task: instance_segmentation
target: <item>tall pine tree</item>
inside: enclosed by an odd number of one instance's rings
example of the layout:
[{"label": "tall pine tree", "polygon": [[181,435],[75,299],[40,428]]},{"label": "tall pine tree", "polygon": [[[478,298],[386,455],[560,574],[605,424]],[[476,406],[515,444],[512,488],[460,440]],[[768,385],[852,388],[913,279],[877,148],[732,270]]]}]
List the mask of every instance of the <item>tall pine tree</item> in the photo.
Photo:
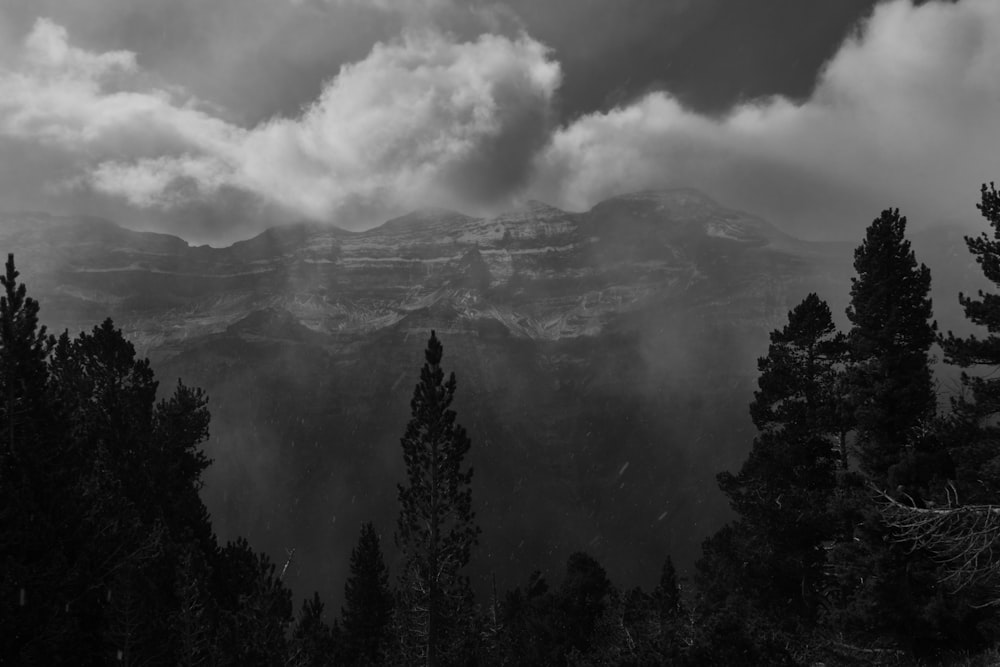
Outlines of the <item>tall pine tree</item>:
[{"label": "tall pine tree", "polygon": [[890,208],[873,221],[855,255],[856,278],[852,280],[851,303],[846,312],[853,326],[849,334],[851,361],[847,394],[854,407],[860,473],[843,476],[838,490],[840,522],[847,528],[828,555],[829,593],[836,602],[828,617],[829,624],[855,641],[882,644],[891,641],[919,652],[963,640],[957,630],[968,626],[971,609],[963,600],[942,596],[938,580],[940,568],[928,553],[894,541],[872,497],[871,486],[889,490],[910,502],[928,496],[935,476],[948,475],[949,456],[935,430],[936,398],[932,382],[929,351],[936,338],[929,295],[931,280],[929,268],[918,263],[905,236],[906,218]]},{"label": "tall pine tree", "polygon": [[[977,503],[995,503],[1000,493],[1000,430],[994,417],[1000,413],[1000,379],[994,373],[1000,365],[1000,294],[981,291],[975,296],[960,294],[959,299],[967,318],[974,324],[986,328],[986,337],[971,335],[961,339],[950,332],[941,340],[946,362],[977,371],[975,376],[963,371],[962,382],[969,391],[953,402],[954,426],[959,430],[953,450],[962,500]],[[981,202],[976,206],[992,229],[991,235],[985,232],[976,237],[966,237],[966,243],[987,280],[1000,288],[1000,193],[993,183],[981,186]]]},{"label": "tall pine tree", "polygon": [[8,255],[4,275],[0,276],[0,285],[3,289],[0,299],[0,628],[0,663],[15,664],[54,655],[73,640],[72,624],[55,611],[64,592],[64,554],[58,542],[74,504],[66,501],[58,464],[58,454],[62,444],[50,418],[54,404],[49,398],[47,361],[55,342],[38,323],[39,303],[28,296],[25,284],[19,282],[13,255]]},{"label": "tall pine tree", "polygon": [[333,663],[342,664],[346,661],[334,661],[334,647],[331,629],[323,620],[324,606],[317,591],[311,599],[305,599],[292,636],[290,660],[286,663],[294,667],[320,667]]},{"label": "tall pine tree", "polygon": [[371,522],[363,524],[357,546],[352,552],[350,560],[350,576],[345,586],[345,599],[346,605],[342,611],[342,627],[346,662],[353,664],[374,665],[384,661],[382,657],[385,650],[393,602],[388,583],[388,571],[384,562],[379,539]]},{"label": "tall pine tree", "polygon": [[450,408],[456,389],[456,377],[452,372],[446,381],[440,365],[444,348],[432,330],[425,353],[425,362],[411,402],[411,419],[401,440],[407,472],[407,484],[397,486],[401,509],[397,527],[396,541],[406,561],[400,584],[400,610],[404,657],[411,664],[439,665],[451,661],[460,639],[457,635],[462,613],[470,597],[468,580],[460,574],[469,561],[472,547],[477,544],[480,531],[471,504],[472,468],[462,469],[471,444],[465,429],[456,423],[456,413]]},{"label": "tall pine tree", "polygon": [[759,388],[749,410],[759,432],[749,456],[736,476],[724,471],[718,477],[720,486],[740,518],[736,530],[747,535],[746,545],[754,551],[737,557],[749,564],[741,570],[751,581],[745,581],[746,590],[756,599],[782,605],[794,600],[801,611],[812,610],[823,557],[820,543],[832,536],[832,526],[827,506],[835,485],[834,473],[842,456],[840,449],[840,398],[835,394],[847,351],[844,336],[836,331],[828,305],[813,292],[791,311],[785,328],[773,331],[767,357],[759,359]]},{"label": "tall pine tree", "polygon": [[[26,285],[17,281],[20,274],[15,267],[12,253],[5,264],[5,275],[0,276],[0,284],[5,290],[0,299],[0,378],[3,394],[0,410],[0,423],[3,427],[2,461],[12,464],[23,463],[21,470],[27,473],[29,462],[40,453],[28,449],[38,449],[44,421],[47,374],[47,359],[55,344],[54,340],[38,322],[39,303],[27,295]],[[7,472],[0,468],[0,474]]]},{"label": "tall pine tree", "polygon": [[851,391],[857,425],[858,451],[862,470],[877,484],[885,484],[889,467],[900,462],[904,454],[921,444],[923,430],[934,415],[936,402],[928,352],[936,337],[930,295],[931,276],[928,267],[917,263],[909,241],[905,239],[906,218],[899,215],[898,209],[887,209],[868,227],[864,241],[855,251],[854,264],[857,276],[852,278],[851,301],[846,313],[852,325],[849,335],[853,363]]}]

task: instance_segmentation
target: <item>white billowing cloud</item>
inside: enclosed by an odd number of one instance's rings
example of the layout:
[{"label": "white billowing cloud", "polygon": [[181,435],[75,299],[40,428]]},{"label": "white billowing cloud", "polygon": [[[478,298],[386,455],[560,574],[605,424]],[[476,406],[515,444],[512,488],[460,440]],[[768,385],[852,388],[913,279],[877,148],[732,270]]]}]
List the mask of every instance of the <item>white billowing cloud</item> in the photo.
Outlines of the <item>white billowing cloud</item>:
[{"label": "white billowing cloud", "polygon": [[412,205],[428,199],[462,200],[462,193],[448,192],[454,177],[468,167],[484,170],[483,179],[506,179],[508,175],[497,173],[482,159],[504,151],[527,133],[538,137],[533,145],[522,146],[512,168],[519,174],[525,173],[538,147],[545,139],[549,107],[560,78],[559,66],[548,59],[545,47],[526,37],[515,40],[485,34],[475,42],[455,43],[436,33],[408,34],[399,44],[377,45],[364,61],[344,67],[299,119],[277,119],[255,129],[243,144],[242,177],[249,187],[297,209],[318,215],[335,203],[350,197],[375,200],[389,198]]},{"label": "white billowing cloud", "polygon": [[324,219],[346,204],[397,210],[426,203],[477,204],[480,199],[500,200],[522,185],[534,155],[548,136],[550,106],[561,72],[544,46],[526,36],[514,39],[486,34],[471,42],[457,42],[435,31],[409,32],[394,44],[377,44],[366,59],[344,67],[325,85],[319,97],[296,118],[276,118],[247,129],[222,120],[198,102],[161,89],[137,88],[127,75],[136,75],[135,54],[124,52],[95,54],[71,46],[62,27],[39,20],[25,42],[23,66],[13,71],[0,71],[0,134],[62,148],[87,164],[86,182],[99,191],[124,198],[135,206],[172,206],[194,198],[207,198],[226,187],[249,192],[301,215]]},{"label": "white billowing cloud", "polygon": [[710,119],[685,109],[669,94],[658,92],[608,112],[587,115],[559,130],[540,159],[535,195],[581,209],[615,192],[665,184],[691,184],[716,193],[722,199],[792,224],[812,225],[811,233],[824,235],[823,224],[855,230],[877,216],[878,209],[895,205],[930,223],[969,215],[981,182],[1000,177],[1000,4],[994,0],[961,0],[956,3],[931,2],[915,8],[909,0],[896,0],[878,6],[859,32],[846,41],[825,68],[810,99],[798,104],[779,97],[739,105],[723,119]]},{"label": "white billowing cloud", "polygon": [[117,51],[98,54],[93,54],[69,45],[66,29],[46,19],[37,20],[35,27],[25,41],[25,57],[28,62],[39,67],[49,69],[64,69],[68,75],[94,76],[118,68],[127,71],[136,70],[135,54],[125,51]]},{"label": "white billowing cloud", "polygon": [[98,161],[147,155],[158,156],[174,147],[187,146],[204,151],[220,150],[237,140],[244,132],[200,110],[193,100],[179,102],[168,91],[155,89],[139,93],[120,88],[137,75],[135,54],[121,51],[95,54],[70,46],[64,29],[46,20],[39,20],[25,42],[24,67],[17,71],[0,71],[0,134],[24,140],[36,140]]}]

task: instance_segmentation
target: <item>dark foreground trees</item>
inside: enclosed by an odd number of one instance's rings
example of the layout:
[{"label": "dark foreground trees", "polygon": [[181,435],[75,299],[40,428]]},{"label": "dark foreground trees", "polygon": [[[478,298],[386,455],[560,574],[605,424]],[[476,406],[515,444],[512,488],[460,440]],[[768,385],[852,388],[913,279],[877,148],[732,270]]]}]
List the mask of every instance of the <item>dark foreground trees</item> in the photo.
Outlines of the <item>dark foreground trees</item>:
[{"label": "dark foreground trees", "polygon": [[38,323],[39,304],[28,297],[10,256],[2,282],[5,294],[0,300],[0,433],[0,606],[0,664],[149,664],[272,664],[285,658],[284,635],[290,616],[290,596],[267,557],[253,552],[244,540],[219,548],[199,493],[201,474],[209,462],[199,447],[208,435],[209,416],[205,394],[180,383],[167,398],[156,402],[158,386],[147,361],[136,359],[134,348],[108,320],[88,333],[52,339]]},{"label": "dark foreground trees", "polygon": [[[938,417],[929,350],[937,338],[931,312],[929,269],[918,263],[905,236],[906,219],[890,208],[873,221],[856,253],[848,318],[852,326],[846,338],[836,332],[827,308],[813,294],[791,312],[787,327],[773,333],[768,356],[760,360],[761,375],[751,414],[760,434],[739,473],[718,476],[739,518],[706,541],[698,572],[703,634],[719,627],[729,637],[747,639],[743,660],[858,660],[932,654],[949,649],[971,649],[995,637],[995,602],[998,565],[993,557],[997,493],[996,415],[1000,410],[1000,384],[988,374],[962,376],[966,394],[952,401],[952,413]],[[988,327],[988,338],[941,338],[947,359],[966,368],[1000,365],[1000,298],[980,292],[979,298],[959,297],[971,321]],[[984,186],[979,209],[993,227],[993,235],[966,240],[990,281],[1000,285],[1000,195]],[[974,499],[975,506],[961,506],[959,498]]]},{"label": "dark foreground trees", "polygon": [[[963,369],[962,381],[965,393],[953,402],[954,428],[962,431],[963,437],[953,450],[958,480],[962,484],[962,501],[974,503],[994,503],[1000,495],[1000,431],[996,418],[1000,411],[1000,380],[994,371],[1000,366],[1000,294],[980,290],[977,295],[959,294],[959,300],[970,322],[987,330],[985,336],[956,337],[951,331],[940,341],[947,361]],[[966,237],[966,243],[986,279],[995,286],[1000,287],[1000,194],[993,183],[981,187],[981,199],[977,207],[991,229],[976,237]]]}]

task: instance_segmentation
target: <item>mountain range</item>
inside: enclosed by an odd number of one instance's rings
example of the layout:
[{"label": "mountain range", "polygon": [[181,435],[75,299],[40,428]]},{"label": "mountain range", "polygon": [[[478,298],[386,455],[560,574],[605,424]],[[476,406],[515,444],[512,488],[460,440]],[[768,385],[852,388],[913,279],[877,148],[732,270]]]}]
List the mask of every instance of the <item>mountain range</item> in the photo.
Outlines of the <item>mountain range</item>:
[{"label": "mountain range", "polygon": [[[852,244],[803,242],[755,216],[727,208],[694,189],[635,192],[605,200],[586,212],[569,213],[536,201],[497,217],[477,218],[446,210],[423,209],[361,233],[311,223],[281,227],[224,248],[194,247],[174,236],[129,230],[103,219],[24,213],[0,215],[0,251],[11,252],[50,329],[86,330],[109,315],[152,363],[165,389],[180,379],[208,390],[214,425],[205,449],[214,460],[202,492],[221,538],[244,535],[279,561],[296,548],[288,582],[301,596],[317,589],[337,604],[361,521],[374,520],[392,561],[397,482],[404,480],[400,441],[429,332],[436,329],[445,349],[444,366],[459,378],[455,410],[472,437],[473,495],[483,534],[471,568],[480,586],[494,573],[500,590],[517,585],[531,570],[556,571],[572,551],[587,550],[600,560],[617,583],[651,587],[667,554],[686,569],[698,555],[701,541],[729,516],[713,476],[738,467],[755,435],[746,410],[756,384],[756,358],[767,352],[767,335],[808,292],[815,291],[843,314],[850,288]],[[938,318],[954,327],[962,322],[954,295],[978,287],[976,267],[956,230],[934,229],[913,237],[920,258],[933,268]]]}]

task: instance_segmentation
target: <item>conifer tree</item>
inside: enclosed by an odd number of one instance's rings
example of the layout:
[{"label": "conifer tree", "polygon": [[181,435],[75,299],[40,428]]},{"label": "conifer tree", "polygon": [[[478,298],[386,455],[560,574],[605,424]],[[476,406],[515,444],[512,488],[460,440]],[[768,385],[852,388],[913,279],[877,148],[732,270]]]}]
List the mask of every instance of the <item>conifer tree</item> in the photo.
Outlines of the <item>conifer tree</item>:
[{"label": "conifer tree", "polygon": [[868,227],[864,241],[855,251],[854,266],[858,276],[852,278],[851,301],[846,313],[853,326],[849,333],[853,365],[851,386],[852,398],[856,406],[857,434],[861,468],[875,483],[884,484],[890,466],[897,464],[907,450],[920,444],[921,432],[935,412],[935,400],[928,352],[935,339],[935,324],[931,322],[932,306],[929,296],[931,277],[928,267],[917,263],[909,241],[905,239],[906,218],[899,215],[898,209],[887,209]]},{"label": "conifer tree", "polygon": [[457,645],[456,631],[461,620],[460,615],[470,596],[468,582],[461,573],[469,561],[472,547],[477,544],[480,531],[471,504],[471,468],[463,470],[465,457],[471,444],[465,429],[456,423],[456,413],[450,408],[457,387],[454,373],[445,381],[441,363],[443,347],[432,330],[425,353],[425,362],[411,402],[411,419],[401,440],[407,472],[407,484],[397,486],[401,509],[395,538],[405,560],[405,569],[401,577],[400,590],[404,650],[407,662],[434,665],[448,662]]},{"label": "conifer tree", "polygon": [[331,629],[323,620],[324,605],[316,591],[313,597],[304,601],[291,641],[291,655],[290,664],[296,667],[320,667],[333,663],[334,649]]},{"label": "conifer tree", "polygon": [[932,383],[929,349],[936,339],[929,294],[931,279],[929,268],[918,263],[905,236],[906,218],[892,209],[886,210],[868,227],[864,241],[854,254],[857,277],[852,280],[851,303],[846,312],[853,326],[849,334],[851,365],[847,386],[854,409],[860,474],[844,475],[838,488],[840,522],[847,528],[827,555],[831,599],[837,602],[827,615],[830,625],[859,641],[940,644],[956,641],[956,632],[972,615],[971,608],[961,599],[942,596],[937,580],[940,568],[929,553],[895,542],[872,499],[871,485],[916,501],[927,495],[935,475],[947,474],[950,458],[935,430],[936,398]]},{"label": "conifer tree", "polygon": [[266,554],[254,552],[245,538],[241,537],[222,548],[216,570],[221,622],[220,650],[236,664],[244,665],[266,665],[281,664],[287,655],[286,629],[292,620],[292,593],[284,585],[276,566]]},{"label": "conifer tree", "polygon": [[662,621],[675,618],[682,611],[680,591],[677,574],[672,558],[668,556],[662,567],[660,579],[657,586],[653,592],[653,597],[656,603],[657,611]]},{"label": "conifer tree", "polygon": [[839,444],[841,428],[837,382],[845,361],[846,345],[843,335],[837,332],[828,306],[813,292],[789,313],[787,326],[772,332],[768,355],[758,360],[759,386],[749,410],[759,433],[748,457],[737,476],[727,472],[719,474],[719,484],[740,519],[735,531],[747,539],[724,542],[750,548],[754,553],[733,554],[734,560],[745,561],[744,585],[752,597],[784,605],[789,600],[797,600],[802,609],[810,608],[822,565],[821,542],[831,536],[832,526],[827,506],[835,484],[834,472],[842,456]]},{"label": "conifer tree", "polygon": [[38,321],[39,303],[27,295],[26,285],[18,281],[13,255],[8,255],[4,274],[0,276],[0,389],[0,628],[0,663],[18,664],[32,659],[33,651],[57,651],[60,644],[69,644],[72,630],[60,619],[53,623],[55,601],[64,583],[59,542],[64,520],[73,504],[67,502],[62,488],[58,456],[62,441],[50,417],[54,404],[49,399],[47,362],[55,343]]},{"label": "conifer tree", "polygon": [[574,651],[585,653],[593,646],[599,621],[609,604],[614,589],[603,567],[593,557],[583,552],[577,552],[570,555],[567,561],[564,580],[553,601],[551,625],[556,631],[557,640],[547,660],[548,665],[567,662],[566,655]]},{"label": "conifer tree", "polygon": [[393,602],[388,583],[388,573],[381,550],[379,538],[371,522],[362,525],[359,541],[350,558],[350,576],[345,586],[345,599],[346,605],[342,611],[342,628],[348,662],[355,664],[378,664],[385,646]]},{"label": "conifer tree", "polygon": [[173,395],[155,405],[157,384],[148,361],[135,359],[135,350],[110,320],[73,339],[65,332],[56,343],[38,324],[39,305],[28,297],[10,257],[0,286],[0,495],[0,664],[203,664],[225,654],[241,664],[276,664],[285,659],[285,626],[290,615],[290,597],[267,558],[254,554],[243,540],[220,551],[198,492],[201,473],[209,462],[198,447],[207,435],[209,417],[203,392],[179,384]]},{"label": "conifer tree", "polygon": [[[1000,431],[994,417],[1000,413],[1000,379],[991,371],[1000,366],[1000,294],[979,290],[976,296],[960,294],[959,299],[969,322],[987,328],[985,337],[973,335],[963,338],[956,337],[951,331],[940,341],[948,363],[979,371],[975,376],[963,371],[962,382],[969,392],[953,402],[953,425],[957,431],[953,451],[963,500],[967,502],[994,503],[1000,494]],[[993,183],[981,186],[981,201],[976,206],[991,228],[991,233],[982,232],[978,237],[966,237],[965,241],[987,280],[1000,288],[1000,193]]]},{"label": "conifer tree", "polygon": [[18,282],[19,273],[15,267],[13,255],[9,254],[5,267],[5,275],[0,276],[0,284],[4,289],[4,295],[0,297],[0,379],[2,383],[3,399],[0,405],[0,422],[3,426],[3,461],[27,460],[32,454],[23,449],[40,443],[30,441],[37,438],[41,426],[40,413],[47,407],[39,404],[46,394],[47,370],[46,361],[56,342],[46,332],[46,327],[38,325],[39,303],[27,295],[26,284]]}]

